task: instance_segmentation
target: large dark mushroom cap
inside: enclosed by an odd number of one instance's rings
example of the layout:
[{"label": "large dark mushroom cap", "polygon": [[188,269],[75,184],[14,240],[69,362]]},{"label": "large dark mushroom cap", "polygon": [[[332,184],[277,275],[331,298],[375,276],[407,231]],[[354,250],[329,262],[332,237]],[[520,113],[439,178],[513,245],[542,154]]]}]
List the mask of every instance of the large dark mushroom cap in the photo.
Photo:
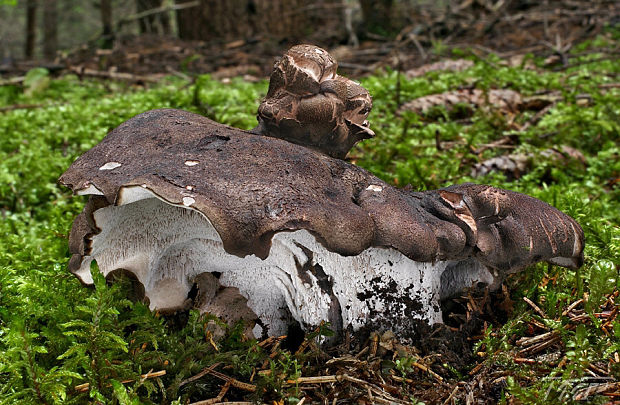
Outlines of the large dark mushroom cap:
[{"label": "large dark mushroom cap", "polygon": [[[573,267],[581,264],[583,241],[582,230],[573,219],[545,203],[524,195],[487,186],[467,184],[450,187],[442,190],[419,193],[395,189],[359,167],[285,141],[257,135],[216,123],[198,115],[183,111],[164,109],[143,113],[120,125],[99,144],[76,160],[59,181],[77,193],[101,194],[95,205],[119,204],[121,189],[131,187],[141,187],[149,190],[170,204],[187,207],[202,213],[212,222],[228,252],[240,256],[251,254],[267,257],[272,236],[277,232],[305,229],[311,232],[331,251],[344,255],[356,255],[371,246],[393,247],[415,261],[432,261],[476,257],[492,268],[507,270],[522,267],[540,260],[548,260]],[[79,231],[75,238],[86,237]],[[84,245],[74,241],[73,246]]]},{"label": "large dark mushroom cap", "polygon": [[487,186],[464,184],[427,192],[412,192],[392,187],[361,168],[285,140],[258,135],[216,123],[204,117],[184,111],[165,109],[142,113],[117,127],[99,144],[76,160],[59,181],[77,193],[91,196],[82,214],[75,220],[70,237],[70,270],[88,284],[90,263],[95,259],[104,274],[127,269],[140,281],[153,309],[174,310],[186,305],[188,292],[204,273],[220,273],[216,287],[200,295],[207,298],[201,308],[231,320],[238,312],[254,325],[254,335],[286,333],[286,326],[293,319],[308,328],[327,318],[337,330],[369,324],[401,331],[412,331],[414,320],[441,321],[438,301],[480,281],[496,287],[504,275],[541,260],[575,268],[582,263],[583,234],[577,222],[544,202],[524,195]]}]

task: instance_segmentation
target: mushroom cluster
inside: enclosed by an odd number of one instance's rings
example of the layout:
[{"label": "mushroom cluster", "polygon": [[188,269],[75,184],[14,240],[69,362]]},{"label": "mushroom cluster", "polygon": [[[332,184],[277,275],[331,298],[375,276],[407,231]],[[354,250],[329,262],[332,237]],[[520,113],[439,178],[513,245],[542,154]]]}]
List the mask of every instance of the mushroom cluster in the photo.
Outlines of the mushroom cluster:
[{"label": "mushroom cluster", "polygon": [[368,325],[405,333],[418,322],[442,322],[439,301],[479,282],[497,288],[505,275],[542,260],[573,268],[583,264],[583,231],[572,218],[543,202],[522,194],[483,185],[463,184],[423,193],[393,187],[364,170],[341,159],[357,141],[373,135],[366,120],[372,102],[363,87],[336,74],[336,64],[326,51],[306,44],[291,49],[274,68],[267,96],[258,110],[259,127],[250,132],[219,124],[197,114],[171,109],[150,110],[127,121],[108,134],[103,141],[77,159],[59,180],[77,194],[90,196],[83,212],[75,219],[70,237],[70,269],[83,283],[91,283],[90,266],[94,260],[106,276],[120,270],[131,273],[141,283],[151,308],[170,312],[192,305],[230,321],[241,319],[250,322],[254,336],[280,335],[294,322],[306,329],[328,320],[336,331]]}]

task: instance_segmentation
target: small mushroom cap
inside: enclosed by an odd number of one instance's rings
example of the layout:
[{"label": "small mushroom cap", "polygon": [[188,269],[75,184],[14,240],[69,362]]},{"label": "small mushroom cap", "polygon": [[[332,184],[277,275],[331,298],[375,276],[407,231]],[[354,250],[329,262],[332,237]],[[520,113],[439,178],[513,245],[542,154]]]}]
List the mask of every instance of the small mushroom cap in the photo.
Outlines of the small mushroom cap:
[{"label": "small mushroom cap", "polygon": [[367,118],[372,106],[372,101],[368,92],[361,86],[353,81],[336,74],[337,64],[327,51],[312,45],[299,45],[290,49],[274,67],[267,95],[259,107],[258,112],[259,128],[263,135],[284,139],[294,143],[310,147],[335,158],[344,158],[353,145],[359,141],[374,136],[374,132],[369,129]]},{"label": "small mushroom cap", "polygon": [[91,236],[98,232],[92,218],[95,211],[104,206],[122,203],[122,189],[136,186],[148,189],[167,203],[199,211],[209,219],[220,236],[226,252],[243,257],[252,253],[264,259],[268,254],[274,233],[305,229],[314,235],[328,250],[345,256],[355,255],[372,246],[394,248],[414,261],[460,260],[474,257],[485,265],[502,273],[511,272],[538,261],[546,260],[563,266],[579,267],[583,259],[583,231],[572,218],[543,202],[521,194],[481,185],[464,184],[427,192],[412,192],[394,188],[359,167],[283,140],[257,135],[216,123],[204,117],[184,111],[165,109],[143,113],[120,125],[99,144],[76,160],[59,180],[78,194],[94,194],[84,212],[76,219],[71,235],[70,249],[74,256],[69,266],[74,270],[88,252]]}]

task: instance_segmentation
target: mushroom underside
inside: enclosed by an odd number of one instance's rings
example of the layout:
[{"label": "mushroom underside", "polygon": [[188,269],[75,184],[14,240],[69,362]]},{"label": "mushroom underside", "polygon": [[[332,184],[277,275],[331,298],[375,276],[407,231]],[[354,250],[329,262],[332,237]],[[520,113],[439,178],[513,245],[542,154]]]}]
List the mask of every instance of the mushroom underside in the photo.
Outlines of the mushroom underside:
[{"label": "mushroom underside", "polygon": [[288,232],[278,232],[272,237],[269,255],[264,259],[251,255],[240,257],[226,252],[219,234],[205,215],[195,209],[170,203],[150,190],[139,186],[121,187],[117,205],[107,205],[92,212],[92,221],[99,232],[90,236],[88,254],[83,256],[74,272],[84,283],[91,283],[90,264],[94,259],[105,276],[119,269],[131,272],[143,286],[152,309],[173,310],[186,307],[189,292],[196,282],[201,290],[194,305],[204,312],[213,312],[227,320],[244,319],[255,324],[253,332],[256,337],[285,334],[292,321],[299,322],[305,330],[327,320],[336,331],[351,327],[354,331],[369,323],[401,332],[411,330],[413,323],[421,320],[430,323],[441,322],[440,300],[478,283],[494,285],[496,280],[484,265],[473,259],[457,261],[416,262],[393,248],[371,247],[354,256],[344,256],[326,249],[313,234],[304,229]]}]

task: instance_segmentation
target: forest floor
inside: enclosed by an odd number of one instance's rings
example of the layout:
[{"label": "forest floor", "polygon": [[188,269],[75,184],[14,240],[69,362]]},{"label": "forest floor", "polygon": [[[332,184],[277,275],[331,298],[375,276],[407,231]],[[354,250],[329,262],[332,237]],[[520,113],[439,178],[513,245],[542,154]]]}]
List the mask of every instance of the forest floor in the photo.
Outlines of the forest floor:
[{"label": "forest floor", "polygon": [[[85,202],[56,186],[56,180],[72,161],[125,120],[148,109],[166,107],[186,109],[239,128],[254,127],[256,106],[267,90],[266,76],[280,48],[261,49],[244,42],[221,44],[209,51],[221,56],[215,63],[199,45],[150,37],[124,43],[109,51],[90,48],[66,56],[57,76],[37,67],[0,84],[0,151],[0,369],[0,403],[180,403],[208,404],[226,401],[260,401],[272,403],[577,403],[581,402],[610,403],[620,400],[620,322],[618,315],[620,245],[620,30],[600,27],[549,46],[502,48],[496,55],[482,45],[458,47],[445,42],[428,51],[423,64],[414,40],[404,34],[397,43],[369,42],[359,49],[341,48],[335,55],[374,97],[371,125],[378,136],[355,147],[348,159],[393,184],[423,190],[471,180],[523,192],[543,200],[575,217],[584,229],[587,243],[584,268],[575,271],[541,263],[509,277],[499,291],[470,291],[443,303],[444,325],[420,326],[418,340],[407,346],[389,331],[366,331],[347,335],[333,348],[318,344],[330,332],[327,324],[304,336],[276,337],[261,341],[245,340],[239,326],[224,326],[227,335],[217,342],[213,338],[213,320],[192,312],[166,317],[150,312],[143,303],[126,301],[130,288],[126,279],[112,285],[97,277],[94,289],[84,288],[67,270],[67,232]],[[377,58],[366,65],[355,58]],[[565,24],[546,25],[561,32]]]},{"label": "forest floor", "polygon": [[[324,47],[338,60],[342,74],[357,78],[387,67],[405,72],[439,60],[453,49],[464,49],[480,58],[493,54],[505,59],[519,59],[528,54],[548,58],[547,64],[564,65],[568,64],[569,52],[575,45],[599,35],[606,27],[618,24],[620,16],[620,3],[612,0],[558,0],[551,2],[530,2],[520,6],[508,1],[494,3],[484,0],[477,1],[465,0],[457,8],[423,7],[410,11],[409,24],[398,32],[385,36],[369,33],[359,39],[350,33],[348,41],[334,41],[339,37],[327,29],[320,30],[310,35],[313,44]],[[112,49],[100,49],[96,40],[73,49],[61,51],[55,61],[44,64],[54,73],[73,72],[85,77],[91,76],[139,82],[152,82],[168,74],[187,75],[210,73],[216,79],[245,76],[246,80],[256,80],[269,76],[274,60],[291,46],[307,40],[302,38],[281,39],[262,37],[230,40],[190,41],[156,35],[130,36],[117,37]],[[0,75],[17,76],[36,66],[37,62],[24,61],[0,65]]]}]

